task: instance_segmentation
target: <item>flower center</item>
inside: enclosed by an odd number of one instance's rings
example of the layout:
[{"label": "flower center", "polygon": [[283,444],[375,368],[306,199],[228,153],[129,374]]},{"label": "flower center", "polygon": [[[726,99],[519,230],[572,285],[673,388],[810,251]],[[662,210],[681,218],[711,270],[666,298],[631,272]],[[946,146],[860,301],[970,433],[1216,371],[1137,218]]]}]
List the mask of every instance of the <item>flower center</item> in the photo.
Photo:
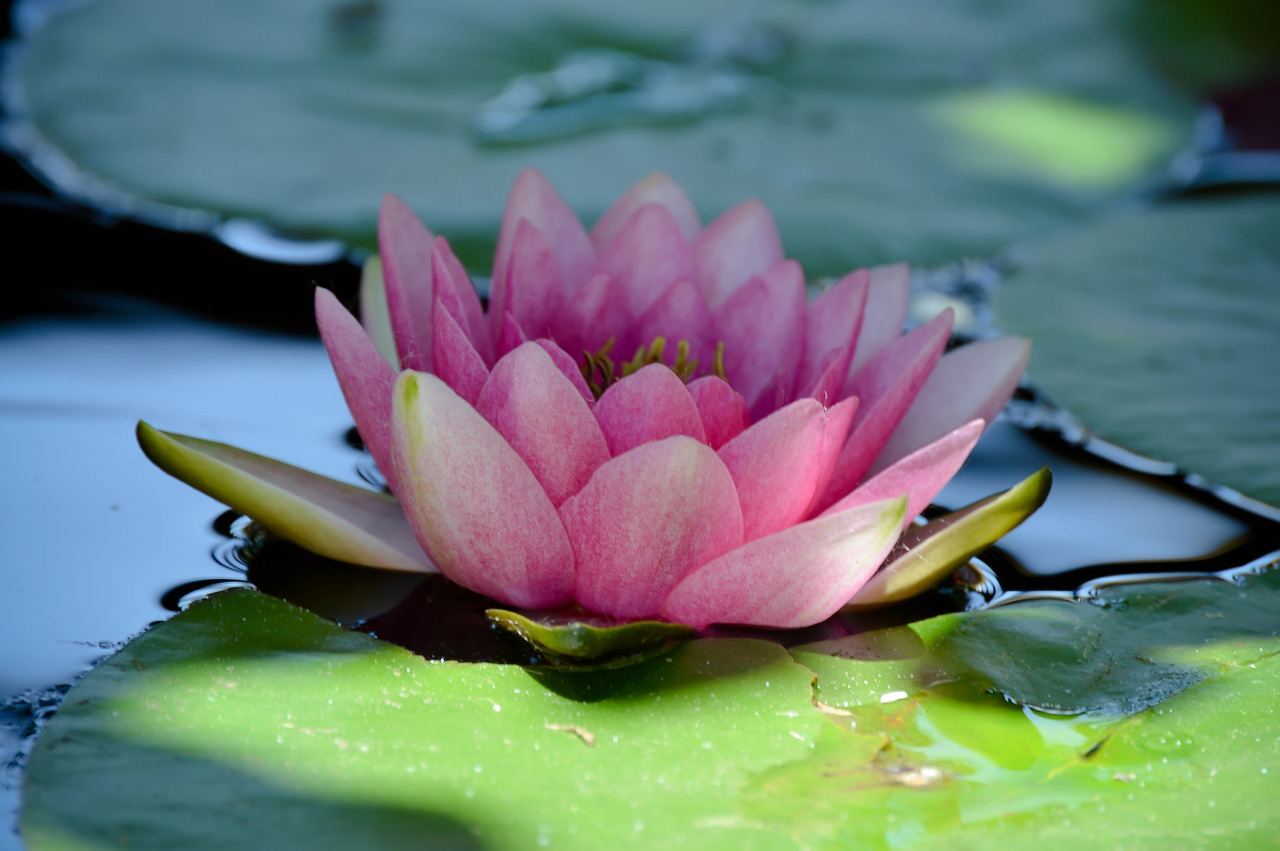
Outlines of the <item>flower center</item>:
[{"label": "flower center", "polygon": [[[690,347],[687,340],[679,340],[676,346],[676,356],[674,364],[668,364],[663,358],[666,347],[666,337],[659,336],[646,346],[640,345],[632,359],[616,364],[610,353],[617,341],[612,337],[596,352],[584,352],[584,362],[579,368],[597,400],[614,383],[648,365],[657,364],[668,366],[683,382],[687,383],[700,375],[697,371],[699,360],[690,358]],[[724,342],[717,342],[711,373],[725,381],[724,358]]]}]

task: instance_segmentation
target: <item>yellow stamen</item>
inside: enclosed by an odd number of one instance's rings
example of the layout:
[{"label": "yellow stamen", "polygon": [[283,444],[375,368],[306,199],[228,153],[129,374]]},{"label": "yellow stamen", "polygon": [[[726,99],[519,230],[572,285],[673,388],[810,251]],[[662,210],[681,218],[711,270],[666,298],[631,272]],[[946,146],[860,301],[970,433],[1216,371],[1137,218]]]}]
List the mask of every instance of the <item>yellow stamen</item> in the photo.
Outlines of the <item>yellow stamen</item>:
[{"label": "yellow stamen", "polygon": [[[699,376],[697,369],[700,361],[689,357],[691,348],[687,340],[677,341],[675,363],[670,365],[664,360],[667,338],[659,336],[648,345],[638,347],[633,357],[617,366],[609,355],[616,342],[612,336],[597,352],[584,351],[580,370],[595,397],[599,398],[612,384],[648,365],[659,364],[667,366],[686,384]],[[711,374],[725,381],[724,358],[724,342],[717,342]]]}]

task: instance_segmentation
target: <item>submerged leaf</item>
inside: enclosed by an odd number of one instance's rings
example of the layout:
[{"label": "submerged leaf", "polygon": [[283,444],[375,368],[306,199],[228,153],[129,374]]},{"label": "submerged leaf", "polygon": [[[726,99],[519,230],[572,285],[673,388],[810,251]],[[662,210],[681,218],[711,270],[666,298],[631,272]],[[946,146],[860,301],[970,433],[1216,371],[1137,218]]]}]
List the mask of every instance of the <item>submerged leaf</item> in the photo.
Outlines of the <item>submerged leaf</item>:
[{"label": "submerged leaf", "polygon": [[435,572],[414,538],[398,502],[393,497],[350,485],[224,444],[158,430],[139,421],[136,436],[144,452],[160,469],[252,518],[270,532],[319,555],[350,563],[393,570]]}]

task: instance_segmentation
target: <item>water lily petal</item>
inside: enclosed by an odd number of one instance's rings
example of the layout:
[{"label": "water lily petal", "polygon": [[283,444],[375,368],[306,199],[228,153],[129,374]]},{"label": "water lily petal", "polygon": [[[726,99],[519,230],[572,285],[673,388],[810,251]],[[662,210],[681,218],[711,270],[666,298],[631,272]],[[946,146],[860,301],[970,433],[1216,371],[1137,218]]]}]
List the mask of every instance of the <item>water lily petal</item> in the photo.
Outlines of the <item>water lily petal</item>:
[{"label": "water lily petal", "polygon": [[804,516],[811,517],[815,514],[815,507],[825,492],[835,472],[838,461],[847,443],[860,402],[857,397],[847,397],[827,409],[826,426],[818,462],[819,476],[815,485],[813,499]]},{"label": "water lily petal", "polygon": [[520,607],[539,608],[567,604],[573,584],[573,554],[556,510],[528,466],[502,437],[476,410],[434,375],[407,371],[400,375],[393,393],[395,428],[395,461],[404,511],[419,541],[443,574],[460,585]]},{"label": "water lily petal", "polygon": [[932,500],[961,468],[981,434],[984,426],[983,420],[974,420],[901,459],[870,479],[826,510],[823,516],[905,493],[908,497],[905,523],[909,524]]},{"label": "water lily petal", "polygon": [[432,312],[434,299],[431,257],[434,237],[403,200],[391,193],[383,197],[378,219],[378,238],[389,313],[400,365],[407,369],[430,370],[432,353],[431,336],[433,331]]},{"label": "water lily petal", "polygon": [[543,174],[535,169],[527,168],[520,172],[509,195],[504,211],[494,262],[490,298],[490,317],[494,325],[491,330],[496,338],[501,330],[501,318],[509,309],[511,260],[520,222],[524,221],[541,233],[555,258],[558,271],[555,276],[563,298],[570,295],[587,279],[595,259],[594,249],[577,217]]},{"label": "water lily petal", "polygon": [[[769,268],[738,288],[716,312],[716,334],[725,344],[724,362],[727,381],[744,395],[753,414],[757,414],[756,401],[764,395],[771,401],[791,389],[803,352],[804,338],[805,286],[802,268],[795,261],[787,260]],[[766,396],[766,389],[775,391]]]},{"label": "water lily petal", "polygon": [[508,312],[503,317],[500,333],[496,341],[495,354],[499,358],[509,352],[528,341],[528,337],[514,316]]},{"label": "water lily petal", "polygon": [[907,315],[909,296],[909,266],[903,263],[871,268],[867,299],[858,342],[850,368],[850,379],[875,355],[899,338]]},{"label": "water lily petal", "polygon": [[700,220],[692,203],[679,185],[665,174],[655,173],[638,182],[611,205],[596,223],[591,233],[591,240],[598,251],[609,243],[637,210],[649,204],[656,204],[664,208],[672,217],[686,240],[692,241],[700,229]]},{"label": "water lily petal", "polygon": [[589,406],[573,383],[566,378],[542,345],[531,342],[523,345],[502,358],[489,376],[475,404],[478,411],[504,437],[533,473],[556,507],[583,487],[595,469],[611,457],[605,438]]},{"label": "water lily petal", "polygon": [[[806,310],[804,356],[796,388],[802,392],[811,387],[819,392],[826,391],[830,394],[830,401],[834,402],[843,387],[860,332],[866,305],[871,274],[866,270],[858,270],[847,275],[808,304]],[[823,379],[827,374],[839,376],[839,382],[831,389],[831,378]],[[835,358],[830,357],[833,352],[839,355]]]},{"label": "water lily petal", "polygon": [[614,340],[613,354],[631,353],[639,343],[639,335],[620,285],[607,275],[595,275],[582,286],[557,317],[552,337],[567,352],[576,358],[586,353],[599,351],[610,339]]},{"label": "water lily petal", "polygon": [[432,251],[432,271],[436,297],[452,315],[459,326],[466,334],[472,345],[489,366],[494,362],[488,322],[473,282],[453,252],[447,240],[442,237],[436,237]]},{"label": "water lily petal", "polygon": [[656,204],[642,206],[633,214],[601,251],[596,269],[619,282],[632,315],[641,315],[676,281],[693,280],[695,274],[693,252],[678,223],[667,209]]},{"label": "water lily petal", "polygon": [[437,298],[433,315],[435,330],[433,337],[433,354],[434,372],[459,395],[469,403],[474,404],[490,372],[488,367],[450,311],[443,306],[443,299]]},{"label": "water lily petal", "polygon": [[341,389],[364,445],[395,492],[396,486],[391,461],[391,418],[392,392],[397,372],[378,351],[362,327],[329,290],[317,288],[315,294],[315,307],[317,324]]},{"label": "water lily petal", "polygon": [[821,451],[826,430],[826,410],[814,399],[803,399],[790,404],[756,423],[722,446],[717,453],[728,469],[737,488],[743,515],[744,540],[751,541],[792,525],[803,518],[814,496],[815,485],[821,475]]},{"label": "water lily petal", "polygon": [[774,218],[763,204],[755,200],[745,202],[725,212],[709,224],[694,240],[693,247],[698,273],[698,284],[714,310],[751,278],[775,266],[785,258]]},{"label": "water lily petal", "polygon": [[552,332],[555,317],[560,313],[566,297],[560,265],[546,236],[526,220],[517,223],[511,245],[509,267],[505,276],[508,285],[504,309],[516,319],[527,336],[545,336]]},{"label": "water lily petal", "polygon": [[747,427],[748,413],[745,398],[726,382],[715,376],[704,376],[689,383],[688,390],[696,405],[703,424],[708,445],[716,451],[727,442],[740,434]]},{"label": "water lily petal", "polygon": [[706,436],[698,409],[688,389],[674,372],[662,365],[655,364],[644,367],[609,387],[597,402],[594,409],[612,454],[619,456],[640,445],[676,435],[686,435],[706,444]]},{"label": "water lily petal", "polygon": [[595,399],[577,363],[561,348],[552,340],[543,338],[533,341],[545,350],[554,364],[579,393],[589,405],[594,405]]},{"label": "water lily petal", "polygon": [[650,341],[662,336],[666,341],[665,361],[670,365],[674,364],[679,341],[688,342],[691,357],[699,362],[699,372],[707,374],[711,370],[717,341],[714,335],[712,315],[701,292],[690,280],[680,280],[668,287],[637,322],[639,341]]},{"label": "water lily petal", "polygon": [[928,590],[944,578],[1022,522],[1039,508],[1048,496],[1052,476],[1048,468],[1043,468],[1007,491],[986,498],[920,526],[909,527],[892,551],[887,562],[851,600],[848,608],[855,610],[879,607],[904,600]]},{"label": "water lily petal", "polygon": [[714,451],[689,437],[678,436],[640,446],[603,464],[579,493],[569,498],[559,509],[576,556],[575,600],[593,611],[620,618],[652,617],[670,590],[690,571],[742,544],[742,518],[733,479]]},{"label": "water lily petal", "polygon": [[355,564],[394,570],[429,572],[436,570],[415,540],[398,502],[393,497],[337,481],[232,446],[157,430],[144,422],[139,422],[136,436],[144,452],[161,469],[254,520],[274,534],[319,555]]},{"label": "water lily petal", "polygon": [[954,314],[948,309],[933,320],[916,328],[870,360],[854,378],[851,392],[861,400],[852,431],[837,463],[835,471],[823,497],[814,507],[821,510],[848,494],[861,479],[884,446],[937,362],[948,339]]},{"label": "water lily petal", "polygon": [[377,349],[394,369],[399,370],[399,358],[393,334],[381,261],[377,255],[372,255],[364,262],[358,294],[361,324]]},{"label": "water lily petal", "polygon": [[835,613],[867,580],[889,552],[899,534],[905,507],[905,498],[863,506],[831,516],[814,519],[751,542],[701,567],[681,581],[662,604],[660,615],[666,619],[700,627],[716,622],[776,628],[798,628],[818,623]]},{"label": "water lily petal", "polygon": [[1006,337],[967,344],[944,354],[870,469],[874,473],[938,437],[961,422],[976,419],[992,422],[1012,395],[1026,367],[1031,348],[1030,340],[1019,337]]}]

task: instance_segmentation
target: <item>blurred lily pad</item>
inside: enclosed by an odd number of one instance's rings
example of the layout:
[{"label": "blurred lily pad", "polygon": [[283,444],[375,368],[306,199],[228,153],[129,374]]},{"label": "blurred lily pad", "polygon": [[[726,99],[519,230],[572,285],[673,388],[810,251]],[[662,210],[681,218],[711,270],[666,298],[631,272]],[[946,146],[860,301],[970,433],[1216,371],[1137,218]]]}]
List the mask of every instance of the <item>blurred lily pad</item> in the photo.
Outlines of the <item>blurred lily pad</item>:
[{"label": "blurred lily pad", "polygon": [[10,142],[23,146],[45,137],[89,178],[63,182],[74,192],[109,190],[147,201],[259,218],[283,230],[371,243],[377,201],[385,190],[400,193],[439,231],[457,240],[467,263],[483,271],[507,189],[521,166],[543,168],[579,211],[594,216],[632,182],[657,169],[673,174],[708,216],[752,196],[773,208],[791,251],[819,274],[892,259],[934,262],[993,251],[1008,242],[1083,218],[1150,176],[1190,134],[1191,107],[1144,64],[1100,3],[931,1],[904,7],[889,0],[816,4],[799,2],[602,4],[568,0],[513,5],[492,1],[419,4],[386,0],[230,2],[195,7],[152,0],[96,0],[54,17],[35,37],[15,71],[15,88],[32,124],[10,126]]},{"label": "blurred lily pad", "polygon": [[1101,221],[1054,239],[1031,245],[1015,257],[1016,267],[1000,289],[997,308],[1003,328],[1036,339],[1028,374],[1046,391],[1102,437],[1280,506],[1280,319],[1280,198],[1264,196],[1185,201]]},{"label": "blurred lily pad", "polygon": [[[1162,585],[1111,598],[1106,609],[1087,603],[1018,603],[977,616],[955,615],[791,651],[754,639],[703,639],[624,670],[576,671],[428,661],[254,592],[235,590],[201,602],[135,641],[76,685],[31,757],[22,827],[32,851],[55,849],[255,847],[268,839],[275,848],[423,847],[508,849],[544,847],[794,848],[991,847],[1004,837],[1052,836],[1049,847],[1080,847],[1105,822],[1107,842],[1129,848],[1155,848],[1191,836],[1224,836],[1243,846],[1280,828],[1265,775],[1280,756],[1273,703],[1280,680],[1280,638],[1260,627],[1261,611],[1274,611],[1280,580],[1272,573],[1245,584]],[[1098,657],[1117,658],[1140,647],[1153,660],[1196,670],[1196,683],[1131,716],[1050,715],[1010,703],[1000,692],[1026,682],[1052,692],[1073,676],[1088,691]],[[1190,586],[1177,625],[1136,638],[1170,611],[1167,601]],[[1118,673],[1104,689],[1126,688]],[[1041,633],[1017,626],[1039,620]]]}]

